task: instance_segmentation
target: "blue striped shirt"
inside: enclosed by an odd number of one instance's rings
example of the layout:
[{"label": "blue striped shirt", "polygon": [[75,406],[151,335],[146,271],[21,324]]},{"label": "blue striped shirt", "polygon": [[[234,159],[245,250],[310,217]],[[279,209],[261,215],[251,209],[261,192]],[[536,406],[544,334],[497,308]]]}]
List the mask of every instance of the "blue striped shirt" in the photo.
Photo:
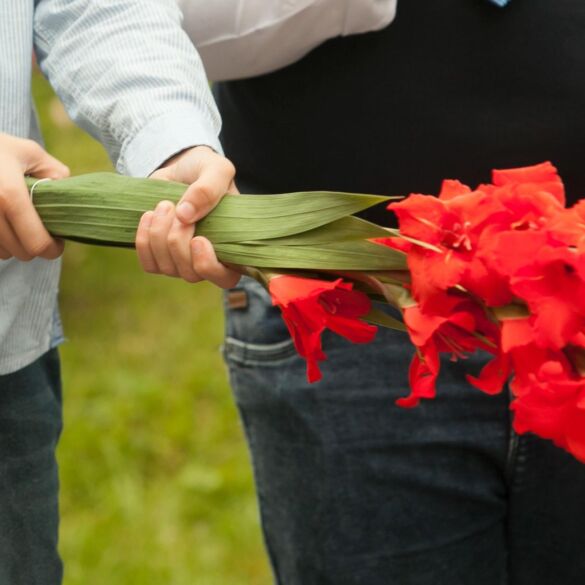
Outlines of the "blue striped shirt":
[{"label": "blue striped shirt", "polygon": [[[134,176],[147,176],[173,154],[191,146],[205,144],[220,150],[218,139],[220,120],[211,96],[200,60],[180,26],[181,16],[175,0],[10,0],[3,3],[0,21],[0,132],[40,139],[31,99],[31,75],[33,43],[40,67],[64,103],[72,119],[104,144],[119,171]],[[60,262],[37,259],[27,263],[13,259],[0,262],[0,375],[15,371],[31,363],[61,339],[60,326],[56,310]]]}]

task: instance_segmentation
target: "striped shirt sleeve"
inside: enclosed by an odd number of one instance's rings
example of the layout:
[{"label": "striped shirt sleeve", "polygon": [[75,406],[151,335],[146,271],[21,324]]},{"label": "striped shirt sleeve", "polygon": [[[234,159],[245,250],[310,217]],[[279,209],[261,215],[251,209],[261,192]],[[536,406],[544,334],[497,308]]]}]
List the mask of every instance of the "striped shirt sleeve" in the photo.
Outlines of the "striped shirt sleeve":
[{"label": "striped shirt sleeve", "polygon": [[35,0],[34,34],[37,57],[41,68],[59,95],[73,120],[105,145],[119,172],[135,176],[147,176],[178,151],[193,146],[205,144],[221,152],[219,141],[220,118],[212,98],[202,64],[193,46],[181,28],[181,13],[174,0]]}]

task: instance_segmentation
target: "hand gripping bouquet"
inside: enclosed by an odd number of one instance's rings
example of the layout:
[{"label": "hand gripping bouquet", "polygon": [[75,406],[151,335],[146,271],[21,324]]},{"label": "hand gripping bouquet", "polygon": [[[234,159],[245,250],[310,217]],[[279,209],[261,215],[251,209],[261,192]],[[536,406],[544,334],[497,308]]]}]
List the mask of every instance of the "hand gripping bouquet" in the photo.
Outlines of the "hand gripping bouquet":
[{"label": "hand gripping bouquet", "polygon": [[[219,259],[264,284],[279,307],[300,356],[306,360],[308,381],[320,380],[319,362],[326,359],[320,339],[325,328],[358,344],[372,341],[379,326],[405,330],[414,348],[409,374],[410,393],[396,402],[405,408],[434,397],[443,353],[460,360],[480,349],[492,358],[478,375],[468,377],[469,385],[488,394],[500,393],[509,384],[516,432],[532,432],[557,444],[585,463],[585,201],[566,209],[563,184],[552,164],[544,163],[532,167],[493,171],[492,182],[473,189],[455,180],[445,180],[438,196],[414,194],[400,201],[378,196],[323,192],[270,195],[226,196],[210,215],[197,224],[197,232],[212,241]],[[184,191],[183,185],[100,174],[34,184],[34,204],[49,231],[56,236],[89,243],[131,247],[141,214],[163,199],[178,201]],[[360,219],[353,215],[383,201],[398,218],[399,230],[387,229]],[[399,310],[400,321],[384,310],[384,304]]]}]

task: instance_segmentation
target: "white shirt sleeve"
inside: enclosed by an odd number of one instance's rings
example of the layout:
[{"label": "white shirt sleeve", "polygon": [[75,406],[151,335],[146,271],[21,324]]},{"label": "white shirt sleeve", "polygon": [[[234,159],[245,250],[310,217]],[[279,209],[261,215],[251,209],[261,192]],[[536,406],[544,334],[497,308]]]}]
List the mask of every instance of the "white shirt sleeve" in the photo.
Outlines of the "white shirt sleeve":
[{"label": "white shirt sleeve", "polygon": [[334,37],[369,32],[383,28],[393,21],[396,11],[396,0],[178,0],[184,15],[184,28],[198,49],[210,80],[217,81],[250,77],[274,71],[298,60],[324,41]]}]

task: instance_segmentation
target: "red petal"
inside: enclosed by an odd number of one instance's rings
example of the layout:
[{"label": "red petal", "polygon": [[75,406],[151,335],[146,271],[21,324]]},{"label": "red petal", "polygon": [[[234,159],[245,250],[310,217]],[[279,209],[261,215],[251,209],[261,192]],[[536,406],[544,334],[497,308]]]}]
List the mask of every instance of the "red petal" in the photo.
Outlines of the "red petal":
[{"label": "red petal", "polygon": [[486,261],[488,268],[495,271],[502,276],[509,277],[513,276],[531,260],[537,258],[539,253],[549,240],[544,232],[526,231],[507,231],[494,235],[491,240],[484,243],[478,255]]},{"label": "red petal", "polygon": [[439,195],[439,199],[443,200],[447,200],[463,195],[471,193],[471,189],[466,185],[457,180],[446,180],[443,181],[441,190]]},{"label": "red petal", "polygon": [[502,354],[486,364],[481,371],[479,377],[467,376],[467,380],[474,386],[479,389],[488,394],[496,394],[500,393],[510,374],[510,361],[508,357]]},{"label": "red petal", "polygon": [[343,283],[342,279],[338,279],[334,281],[327,281],[286,275],[282,275],[271,279],[269,283],[269,291],[275,305],[285,306],[292,302],[297,302],[300,300],[315,296],[327,290],[333,290],[339,287],[351,289],[352,285],[347,283]]},{"label": "red petal", "polygon": [[326,320],[326,326],[332,331],[354,343],[369,343],[375,338],[377,331],[377,327],[361,321],[341,315],[331,315]]},{"label": "red petal", "polygon": [[533,166],[502,170],[494,170],[492,174],[494,185],[500,186],[517,183],[534,183],[539,185],[541,190],[551,193],[560,203],[565,204],[565,195],[564,186],[559,176],[556,168],[549,161]]},{"label": "red petal", "polygon": [[402,201],[390,204],[387,209],[393,211],[398,217],[401,233],[409,237],[430,243],[436,243],[440,240],[441,234],[441,228],[446,212],[444,204],[435,197],[426,195],[414,194]]},{"label": "red petal", "polygon": [[309,383],[313,383],[322,380],[322,373],[318,365],[317,360],[310,357],[308,357],[306,361],[307,365],[307,379]]},{"label": "red petal", "polygon": [[371,309],[371,302],[368,296],[360,291],[349,290],[342,288],[337,288],[333,290],[324,291],[319,294],[319,299],[327,311],[333,315],[340,314],[347,317],[357,318],[366,315]]},{"label": "red petal", "polygon": [[502,352],[507,353],[518,347],[526,346],[534,343],[534,331],[529,319],[527,318],[522,318],[520,319],[508,319],[502,322],[501,344]]},{"label": "red petal", "polygon": [[440,368],[440,362],[438,354],[433,344],[425,348],[423,360],[418,353],[412,359],[409,371],[409,383],[411,390],[411,394],[407,397],[401,398],[396,400],[396,404],[401,407],[410,408],[417,406],[421,399],[433,399],[436,395],[436,382]]},{"label": "red petal", "polygon": [[402,238],[398,237],[390,237],[386,238],[379,238],[372,240],[375,243],[386,246],[399,251],[403,252],[407,255],[412,249],[414,244]]}]

